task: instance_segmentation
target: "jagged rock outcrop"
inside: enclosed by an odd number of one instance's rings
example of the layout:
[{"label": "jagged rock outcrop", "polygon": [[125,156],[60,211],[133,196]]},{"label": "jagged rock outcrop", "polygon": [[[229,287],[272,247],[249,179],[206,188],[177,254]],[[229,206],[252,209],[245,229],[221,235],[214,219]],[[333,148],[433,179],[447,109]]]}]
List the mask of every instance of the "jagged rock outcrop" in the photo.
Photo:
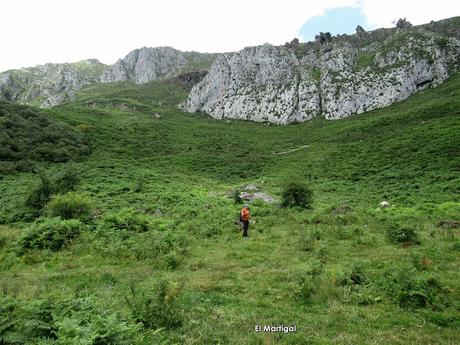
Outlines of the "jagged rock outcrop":
[{"label": "jagged rock outcrop", "polygon": [[320,101],[316,82],[306,69],[301,66],[294,53],[291,50],[266,44],[262,46],[247,48],[238,53],[221,56],[214,64],[204,79],[193,88],[188,99],[183,105],[184,109],[191,112],[202,111],[207,113],[216,118],[238,118],[256,121],[266,121],[278,123],[285,123],[295,121],[304,121],[318,114]]},{"label": "jagged rock outcrop", "polygon": [[68,63],[58,64],[50,63],[33,67],[7,71],[0,74],[0,99],[21,103],[27,103],[44,107],[50,107],[73,99],[76,92],[86,85],[99,81],[102,71],[108,67],[95,59],[90,59],[74,63]]},{"label": "jagged rock outcrop", "polygon": [[140,49],[135,49],[122,59],[118,60],[111,68],[103,73],[101,77],[101,81],[107,83],[121,81],[132,81],[139,84],[158,79],[168,79],[176,77],[184,73],[202,70],[206,70],[211,66],[218,54],[211,54],[192,52],[183,52],[170,47],[147,48],[145,47]]},{"label": "jagged rock outcrop", "polygon": [[217,119],[230,118],[257,121],[266,121],[281,124],[304,121],[316,116],[323,116],[328,119],[338,119],[354,114],[386,106],[406,98],[418,90],[441,83],[459,69],[460,43],[456,38],[448,38],[429,31],[417,29],[399,29],[385,34],[383,39],[363,46],[353,44],[345,39],[319,44],[308,44],[294,48],[289,46],[279,47],[268,45],[246,48],[237,53],[224,55],[218,58],[204,79],[194,86],[187,100],[180,105],[182,109],[189,112],[204,112]]},{"label": "jagged rock outcrop", "polygon": [[[173,78],[188,73],[207,70],[219,54],[204,54],[193,52],[182,52],[169,47],[161,47],[159,48],[145,48],[137,49],[128,54],[125,58],[110,66],[101,63],[97,60],[93,59],[72,63],[55,64],[51,63],[34,67],[7,71],[0,74],[0,99],[44,107],[51,107],[74,99],[77,92],[82,88],[91,84],[102,82],[106,83],[122,81],[131,81],[137,83],[145,83],[153,80]],[[199,76],[194,76],[196,81]]]}]

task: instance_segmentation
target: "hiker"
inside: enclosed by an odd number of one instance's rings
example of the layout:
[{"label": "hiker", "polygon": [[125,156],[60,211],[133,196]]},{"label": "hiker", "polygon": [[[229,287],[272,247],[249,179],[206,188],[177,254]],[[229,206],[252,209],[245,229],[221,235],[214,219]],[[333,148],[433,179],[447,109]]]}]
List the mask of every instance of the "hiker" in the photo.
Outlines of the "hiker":
[{"label": "hiker", "polygon": [[249,205],[247,204],[245,204],[240,213],[240,220],[243,224],[243,237],[248,237],[248,231],[250,215],[249,209]]}]

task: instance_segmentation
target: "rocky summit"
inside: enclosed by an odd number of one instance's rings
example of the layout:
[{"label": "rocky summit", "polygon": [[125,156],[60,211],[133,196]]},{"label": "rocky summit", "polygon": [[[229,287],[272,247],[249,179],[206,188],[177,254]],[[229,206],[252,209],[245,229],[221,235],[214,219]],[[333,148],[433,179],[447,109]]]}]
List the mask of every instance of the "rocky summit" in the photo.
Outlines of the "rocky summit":
[{"label": "rocky summit", "polygon": [[355,36],[319,37],[317,41],[301,44],[295,41],[283,46],[264,45],[246,48],[236,53],[222,55],[217,59],[204,79],[194,86],[187,100],[180,105],[182,109],[189,112],[204,112],[217,119],[229,118],[283,124],[305,121],[317,116],[323,116],[328,119],[337,119],[383,107],[406,98],[417,91],[441,83],[459,69],[460,43],[457,32],[448,31],[452,20],[415,27],[407,26],[403,28],[381,29],[367,33],[359,27]]}]

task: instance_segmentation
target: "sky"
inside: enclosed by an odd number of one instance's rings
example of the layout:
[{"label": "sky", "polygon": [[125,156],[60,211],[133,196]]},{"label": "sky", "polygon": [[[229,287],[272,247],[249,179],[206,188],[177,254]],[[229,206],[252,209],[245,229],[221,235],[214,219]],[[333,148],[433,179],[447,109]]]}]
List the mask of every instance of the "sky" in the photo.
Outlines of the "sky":
[{"label": "sky", "polygon": [[89,58],[96,58],[104,63],[111,64],[128,54],[131,50],[142,47],[171,46],[179,50],[207,52],[227,52],[240,50],[247,46],[259,45],[267,42],[278,46],[297,37],[301,42],[313,39],[316,32],[353,33],[358,23],[367,30],[382,27],[392,27],[397,19],[405,17],[414,25],[460,15],[460,1],[448,0],[425,1],[381,0],[226,0],[32,0],[2,0],[0,4],[0,38],[0,71],[43,64],[49,62],[74,62]]}]

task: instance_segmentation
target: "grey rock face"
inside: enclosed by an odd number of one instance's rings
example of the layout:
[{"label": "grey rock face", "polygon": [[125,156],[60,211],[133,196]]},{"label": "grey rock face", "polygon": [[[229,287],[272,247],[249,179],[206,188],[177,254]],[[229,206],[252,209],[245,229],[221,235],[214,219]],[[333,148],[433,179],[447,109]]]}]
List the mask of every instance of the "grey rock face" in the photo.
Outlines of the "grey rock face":
[{"label": "grey rock face", "polygon": [[169,47],[147,48],[145,47],[131,52],[125,57],[119,60],[108,70],[103,73],[101,77],[102,82],[106,83],[122,81],[132,81],[138,84],[144,83],[158,79],[167,79],[176,77],[183,73],[208,69],[216,58],[217,54],[205,54],[193,52],[183,52]]},{"label": "grey rock face", "polygon": [[88,85],[100,82],[108,83],[122,81],[132,81],[136,83],[144,83],[158,79],[169,79],[187,73],[207,70],[219,54],[204,54],[193,52],[182,52],[169,47],[161,47],[159,48],[148,48],[136,49],[112,66],[105,65],[94,59],[86,60],[75,63],[53,64],[47,64],[34,67],[8,71],[0,73],[0,99],[46,107],[51,107],[74,99],[77,92],[82,88]]},{"label": "grey rock face", "polygon": [[431,32],[411,30],[397,32],[380,42],[375,42],[363,47],[356,47],[346,42],[337,42],[324,45],[310,45],[299,57],[296,50],[288,46],[276,47],[268,45],[246,48],[239,52],[219,57],[203,80],[194,86],[188,98],[180,107],[185,111],[194,112],[202,111],[218,119],[229,118],[270,122],[281,124],[304,121],[321,115],[328,119],[337,119],[388,105],[406,98],[418,90],[441,83],[459,68],[460,44],[456,38],[447,39]]},{"label": "grey rock face", "polygon": [[0,73],[0,98],[19,103],[29,103],[45,107],[53,106],[70,100],[74,98],[76,92],[85,86],[98,81],[101,72],[107,67],[95,59],[81,61],[76,63],[53,64],[51,63],[34,67],[8,71]]},{"label": "grey rock face", "polygon": [[266,44],[262,46],[247,48],[237,53],[219,57],[203,80],[195,85],[187,101],[182,105],[183,109],[192,112],[203,111],[216,118],[232,118],[281,123],[306,120],[314,116],[318,113],[320,99],[315,81],[309,74],[307,69],[303,68],[291,50]]}]

